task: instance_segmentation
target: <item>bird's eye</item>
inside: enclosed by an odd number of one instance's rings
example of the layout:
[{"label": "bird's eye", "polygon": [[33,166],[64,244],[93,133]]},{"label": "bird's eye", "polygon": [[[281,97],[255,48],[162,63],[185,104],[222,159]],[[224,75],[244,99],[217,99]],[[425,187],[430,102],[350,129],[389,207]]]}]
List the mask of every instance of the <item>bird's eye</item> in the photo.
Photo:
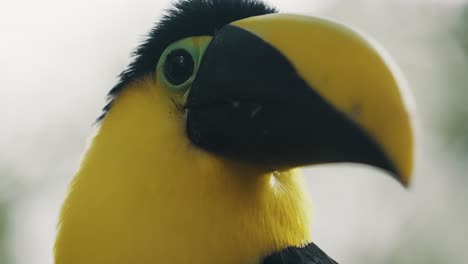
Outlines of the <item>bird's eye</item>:
[{"label": "bird's eye", "polygon": [[202,36],[200,37],[191,37],[177,41],[171,44],[164,50],[159,59],[156,68],[157,79],[159,86],[164,88],[168,91],[180,94],[185,94],[186,91],[191,88],[191,84],[195,79],[197,71],[204,53],[212,38],[208,36]]},{"label": "bird's eye", "polygon": [[176,86],[181,85],[188,81],[192,75],[194,71],[195,65],[194,60],[192,56],[189,52],[184,49],[175,49],[168,54],[164,63],[163,71],[166,78],[171,84]]}]

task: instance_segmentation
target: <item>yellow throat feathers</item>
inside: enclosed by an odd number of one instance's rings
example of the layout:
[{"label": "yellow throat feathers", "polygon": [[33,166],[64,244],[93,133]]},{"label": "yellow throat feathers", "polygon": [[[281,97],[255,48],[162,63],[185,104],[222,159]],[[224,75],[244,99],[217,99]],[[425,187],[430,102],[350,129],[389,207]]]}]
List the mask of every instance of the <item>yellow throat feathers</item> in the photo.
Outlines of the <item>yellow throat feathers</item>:
[{"label": "yellow throat feathers", "polygon": [[158,88],[154,79],[147,78],[135,82],[118,96],[95,137],[71,186],[61,214],[55,256],[57,264],[84,263],[88,264],[107,263],[153,263],[254,264],[270,253],[286,247],[303,245],[310,241],[309,232],[310,205],[303,189],[302,177],[295,171],[288,171],[275,174],[265,174],[254,168],[217,157],[193,146],[185,135],[185,114],[177,108],[167,91]]}]

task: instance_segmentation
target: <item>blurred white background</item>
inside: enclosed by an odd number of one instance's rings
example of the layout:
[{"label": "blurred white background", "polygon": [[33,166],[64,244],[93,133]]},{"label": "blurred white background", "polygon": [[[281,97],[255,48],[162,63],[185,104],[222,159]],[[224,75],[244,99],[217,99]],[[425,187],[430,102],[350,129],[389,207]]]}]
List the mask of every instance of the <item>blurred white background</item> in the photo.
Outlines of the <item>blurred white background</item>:
[{"label": "blurred white background", "polygon": [[[313,238],[317,244],[341,263],[465,263],[468,258],[468,123],[468,0],[271,0],[281,11],[330,17],[365,31],[385,46],[401,67],[411,85],[418,110],[417,129],[418,150],[416,174],[411,189],[405,190],[383,173],[364,167],[344,165],[306,168],[308,188],[315,204]],[[130,61],[129,55],[169,5],[168,0],[109,0],[93,1],[25,0],[9,1],[3,0],[0,11],[0,264],[52,263],[52,251],[58,214],[68,183],[76,170],[87,139],[104,103],[105,94],[117,81],[116,77]]]}]

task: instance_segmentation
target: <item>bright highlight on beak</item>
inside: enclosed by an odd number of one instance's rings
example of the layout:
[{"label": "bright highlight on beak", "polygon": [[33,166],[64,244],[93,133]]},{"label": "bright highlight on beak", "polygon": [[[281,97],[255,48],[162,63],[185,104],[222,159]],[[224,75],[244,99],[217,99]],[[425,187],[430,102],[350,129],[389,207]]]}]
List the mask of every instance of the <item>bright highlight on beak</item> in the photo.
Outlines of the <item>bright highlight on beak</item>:
[{"label": "bright highlight on beak", "polygon": [[187,101],[188,114],[187,133],[192,142],[205,149],[235,159],[262,164],[271,167],[290,167],[333,162],[353,162],[367,164],[387,170],[406,186],[409,182],[413,165],[413,139],[410,113],[405,93],[405,83],[392,61],[378,45],[342,25],[323,19],[295,15],[273,14],[240,20],[219,30],[207,48]]}]

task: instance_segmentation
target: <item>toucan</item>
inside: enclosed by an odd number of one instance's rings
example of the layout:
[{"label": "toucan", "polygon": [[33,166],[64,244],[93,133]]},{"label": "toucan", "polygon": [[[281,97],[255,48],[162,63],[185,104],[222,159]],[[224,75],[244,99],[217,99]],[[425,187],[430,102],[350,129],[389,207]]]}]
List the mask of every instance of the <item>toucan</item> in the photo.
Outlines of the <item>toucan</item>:
[{"label": "toucan", "polygon": [[109,101],[97,123],[97,129],[69,189],[61,211],[54,253],[56,264],[154,263],[187,264],[327,264],[336,262],[315,245],[310,235],[311,219],[311,206],[300,171],[300,167],[329,163],[356,163],[376,167],[405,185],[409,185],[413,164],[413,147],[412,112],[406,82],[395,63],[377,43],[362,33],[336,22],[322,18],[278,13],[274,7],[257,0],[178,0],[150,32],[146,40],[136,49],[133,60],[109,93]]}]

